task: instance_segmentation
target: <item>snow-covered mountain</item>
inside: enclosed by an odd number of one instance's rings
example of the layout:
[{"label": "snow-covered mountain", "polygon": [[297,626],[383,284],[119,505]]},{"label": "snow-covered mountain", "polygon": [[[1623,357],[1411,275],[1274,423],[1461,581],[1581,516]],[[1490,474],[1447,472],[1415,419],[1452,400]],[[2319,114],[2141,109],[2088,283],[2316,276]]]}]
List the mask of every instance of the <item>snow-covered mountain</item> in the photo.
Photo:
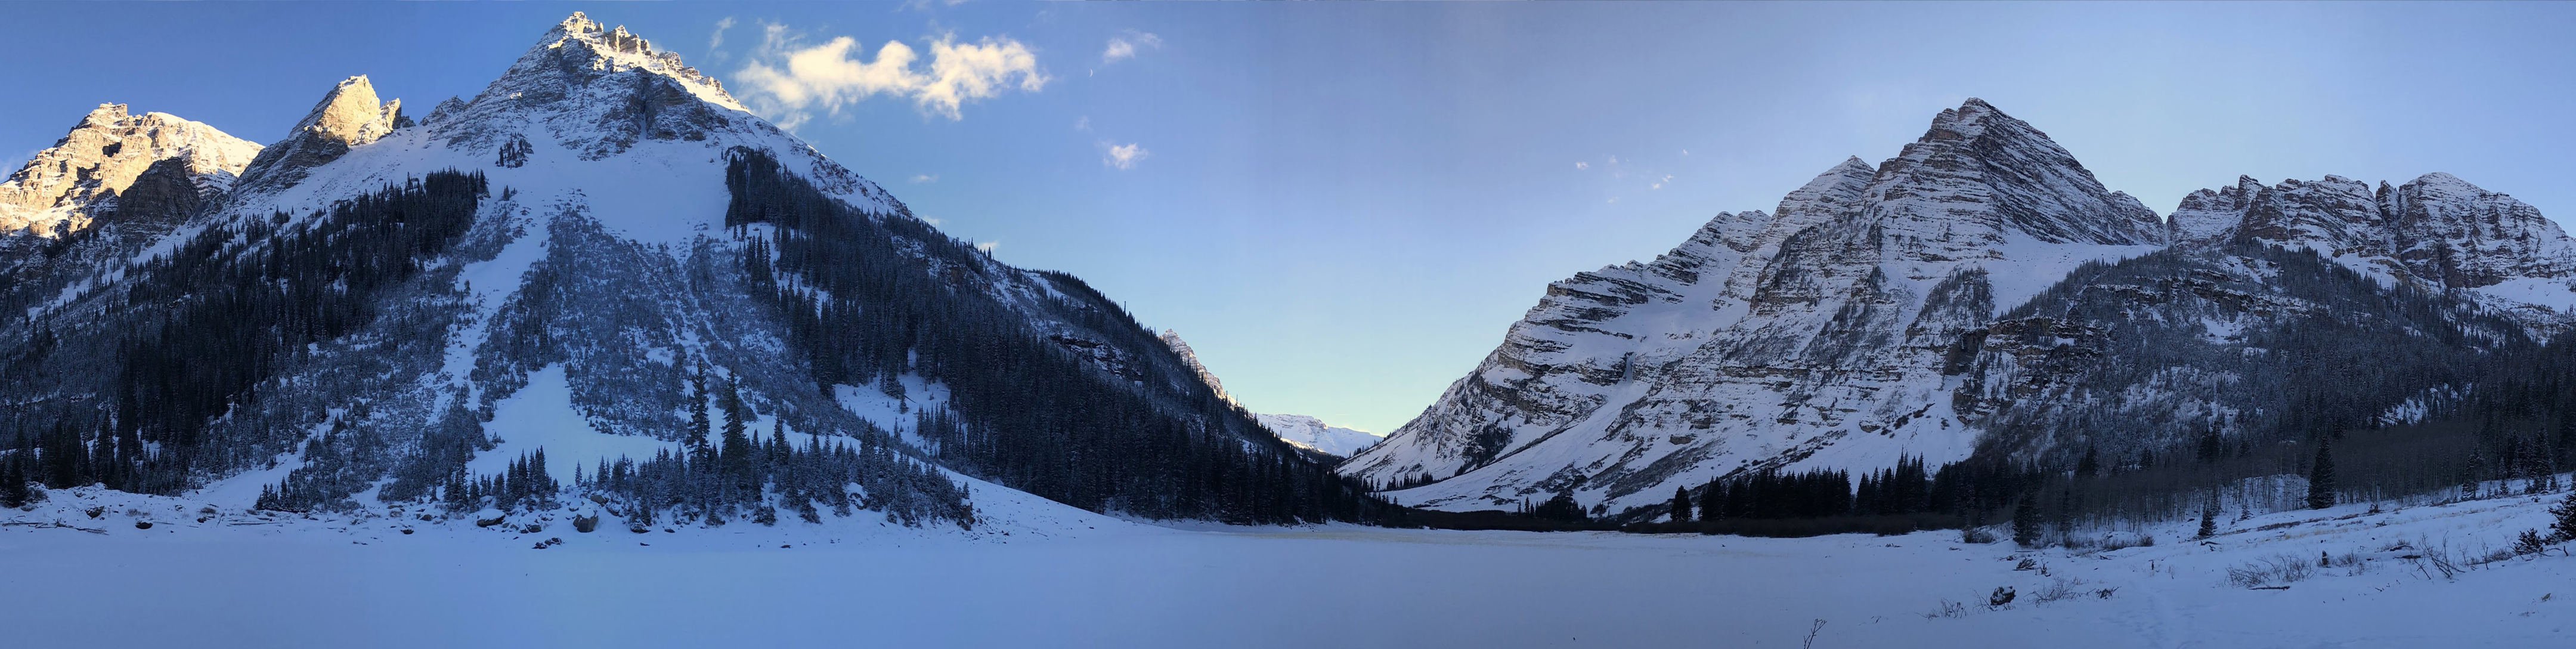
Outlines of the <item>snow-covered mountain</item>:
[{"label": "snow-covered mountain", "polygon": [[55,236],[87,227],[90,222],[114,210],[116,198],[140,183],[181,186],[208,197],[224,192],[263,147],[228,135],[208,125],[157,112],[132,115],[124,104],[100,104],[51,147],[41,150],[0,186],[0,234]]},{"label": "snow-covered mountain", "polygon": [[2333,175],[2314,181],[2288,180],[2270,187],[2242,176],[2234,186],[2196,192],[2184,198],[2169,220],[2179,239],[2190,241],[2213,241],[2236,237],[2309,250],[2387,282],[2410,282],[2438,290],[2459,289],[2474,292],[2482,304],[2515,312],[2515,316],[2548,333],[2558,330],[2576,310],[2576,241],[2534,208],[2504,194],[2488,191],[2444,173],[2430,173],[2399,186],[2383,182],[2375,186]]},{"label": "snow-covered mountain", "polygon": [[[1972,99],[1937,116],[1926,134],[1880,166],[1849,159],[1785,198],[1774,212],[1721,213],[1681,246],[1650,262],[1613,266],[1558,282],[1481,365],[1385,442],[1351,458],[1340,470],[1379,484],[1437,482],[1391,494],[1404,502],[1446,509],[1502,508],[1565,491],[1602,514],[1651,504],[1718,477],[1776,468],[1884,468],[1909,455],[1940,464],[1987,452],[2029,459],[2064,453],[2074,441],[2151,452],[2210,427],[2278,434],[2290,410],[2252,378],[2298,375],[2325,362],[2274,354],[2325,330],[2307,318],[2338,314],[2371,343],[2434,340],[2445,354],[2405,380],[2339,396],[2374,405],[2454,381],[2488,353],[2564,328],[2569,304],[2566,266],[2576,260],[2565,234],[2529,207],[2439,174],[2375,193],[2343,179],[2195,193],[2169,221],[2101,183],[2039,130]],[[2238,354],[2223,364],[2213,348],[2152,357],[2136,349],[2175,350],[2195,339]],[[2331,262],[2282,256],[2281,245],[2324,250]],[[2513,320],[2485,318],[2486,309],[2510,310]]]},{"label": "snow-covered mountain", "polygon": [[[9,285],[8,300],[30,310],[0,327],[0,385],[16,446],[69,462],[61,478],[165,495],[256,486],[263,507],[335,509],[444,499],[450,507],[517,504],[582,475],[613,516],[718,520],[757,511],[869,508],[908,523],[975,520],[963,473],[1094,511],[1267,523],[1359,517],[1367,498],[1215,395],[1187,364],[1106,298],[1070,275],[1013,268],[933,229],[885,191],[744,108],[718,82],[640,37],[575,14],[552,28],[476,97],[447,99],[416,123],[361,75],[339,82],[280,140],[263,149],[195,145],[200,158],[219,150],[239,176],[228,191],[155,236],[98,243],[96,255],[54,263],[56,285]],[[1260,476],[1217,492],[1185,487],[1215,473]]]},{"label": "snow-covered mountain", "polygon": [[203,201],[227,190],[261,146],[168,113],[129,113],[123,103],[102,103],[65,134],[0,184],[0,263],[19,264],[28,250],[61,240],[121,211],[132,219],[177,219]]},{"label": "snow-covered mountain", "polygon": [[1319,418],[1303,415],[1273,414],[1261,414],[1256,417],[1264,427],[1292,445],[1339,457],[1347,457],[1383,440],[1378,435],[1345,427],[1329,426]]}]

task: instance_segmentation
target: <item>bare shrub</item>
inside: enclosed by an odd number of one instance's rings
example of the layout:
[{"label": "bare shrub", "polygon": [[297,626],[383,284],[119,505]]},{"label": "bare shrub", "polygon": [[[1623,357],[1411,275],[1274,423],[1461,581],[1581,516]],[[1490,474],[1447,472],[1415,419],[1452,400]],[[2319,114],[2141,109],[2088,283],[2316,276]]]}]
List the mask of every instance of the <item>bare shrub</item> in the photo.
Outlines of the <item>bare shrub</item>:
[{"label": "bare shrub", "polygon": [[1996,542],[1998,539],[1994,532],[1982,527],[1967,527],[1962,529],[1962,542],[1972,544],[1990,544]]},{"label": "bare shrub", "polygon": [[2263,588],[2284,587],[2288,584],[2304,580],[2313,575],[2317,564],[2296,555],[2283,554],[2228,568],[2227,572],[2229,583],[2248,588]]},{"label": "bare shrub", "polygon": [[2058,577],[2050,584],[2041,588],[2033,593],[2034,602],[2040,604],[2046,604],[2074,598],[2086,594],[2077,587],[2083,584],[2082,580],[2063,577]]}]

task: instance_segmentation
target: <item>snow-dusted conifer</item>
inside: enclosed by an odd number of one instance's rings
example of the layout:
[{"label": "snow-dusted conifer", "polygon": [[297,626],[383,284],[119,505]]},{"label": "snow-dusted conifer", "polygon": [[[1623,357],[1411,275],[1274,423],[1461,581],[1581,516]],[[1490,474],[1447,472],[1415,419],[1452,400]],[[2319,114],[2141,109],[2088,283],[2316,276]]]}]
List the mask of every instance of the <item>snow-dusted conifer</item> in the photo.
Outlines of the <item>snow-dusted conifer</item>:
[{"label": "snow-dusted conifer", "polygon": [[2565,541],[2576,540],[2576,491],[2572,491],[2562,502],[2550,510],[2553,520],[2551,529],[2552,537],[2557,541]]}]

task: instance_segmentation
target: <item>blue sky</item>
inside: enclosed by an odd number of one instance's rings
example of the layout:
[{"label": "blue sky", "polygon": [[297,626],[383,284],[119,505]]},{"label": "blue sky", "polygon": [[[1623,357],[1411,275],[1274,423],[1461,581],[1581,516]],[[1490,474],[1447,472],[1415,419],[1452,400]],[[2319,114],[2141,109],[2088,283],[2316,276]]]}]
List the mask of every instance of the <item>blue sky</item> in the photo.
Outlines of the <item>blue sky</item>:
[{"label": "blue sky", "polygon": [[[850,37],[847,64],[862,69],[891,41],[919,54],[904,80],[838,87],[886,90],[840,103],[807,102],[796,130],[820,150],[881,183],[953,235],[994,243],[1001,260],[1074,272],[1123,302],[1149,326],[1177,328],[1246,405],[1385,433],[1409,419],[1484,356],[1553,279],[1666,251],[1717,212],[1760,209],[1848,155],[1882,161],[1919,134],[1936,111],[1978,96],[2050,133],[2108,184],[2166,212],[2187,192],[2251,175],[2268,182],[2335,174],[2376,182],[2443,170],[2559,215],[2574,214],[2576,46],[2561,38],[2576,9],[2562,4],[1180,4],[968,4],[9,4],[0,8],[0,59],[11,63],[0,102],[0,155],[23,161],[101,101],[178,114],[262,143],[276,139],[339,77],[364,73],[419,115],[442,97],[473,95],[556,21],[576,9],[654,40],[752,100],[781,105],[749,66],[788,71],[789,55]],[[940,42],[961,47],[956,68],[1000,82],[948,105],[922,99]],[[976,53],[995,54],[991,68],[966,64]]]}]

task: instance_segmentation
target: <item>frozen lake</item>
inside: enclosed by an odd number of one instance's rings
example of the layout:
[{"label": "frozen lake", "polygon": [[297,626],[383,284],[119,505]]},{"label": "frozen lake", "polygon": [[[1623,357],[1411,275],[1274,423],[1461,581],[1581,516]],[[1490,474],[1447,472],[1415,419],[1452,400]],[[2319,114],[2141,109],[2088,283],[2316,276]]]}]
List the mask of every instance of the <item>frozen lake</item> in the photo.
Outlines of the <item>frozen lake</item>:
[{"label": "frozen lake", "polygon": [[[2081,556],[1959,543],[1955,532],[1802,539],[1392,530],[1351,527],[1174,530],[1093,517],[1055,520],[1056,530],[998,529],[970,536],[839,521],[841,526],[747,525],[636,534],[607,526],[587,535],[562,527],[531,535],[447,523],[400,535],[394,521],[218,520],[136,530],[121,509],[94,520],[73,509],[56,521],[105,533],[46,526],[41,515],[77,501],[58,492],[58,508],[1,515],[0,540],[0,627],[23,646],[443,647],[448,646],[717,646],[1448,647],[1803,646],[1813,629],[1815,647],[2563,646],[2576,609],[2576,558],[2510,559],[2446,579],[2377,549],[2401,541],[2472,548],[2538,522],[2539,503],[2499,500],[2367,514],[2294,512],[2234,522],[2211,546],[2183,541]],[[2375,557],[2269,591],[2228,585],[2225,569],[2270,557],[2351,552]],[[1999,585],[2016,589],[2016,604],[1990,610],[1984,600]],[[2062,579],[2076,595],[2053,603],[2035,600]],[[1956,617],[1926,618],[1947,600],[1971,604]],[[2024,556],[2048,570],[2014,570]],[[546,537],[565,541],[542,551],[530,546]]]}]

